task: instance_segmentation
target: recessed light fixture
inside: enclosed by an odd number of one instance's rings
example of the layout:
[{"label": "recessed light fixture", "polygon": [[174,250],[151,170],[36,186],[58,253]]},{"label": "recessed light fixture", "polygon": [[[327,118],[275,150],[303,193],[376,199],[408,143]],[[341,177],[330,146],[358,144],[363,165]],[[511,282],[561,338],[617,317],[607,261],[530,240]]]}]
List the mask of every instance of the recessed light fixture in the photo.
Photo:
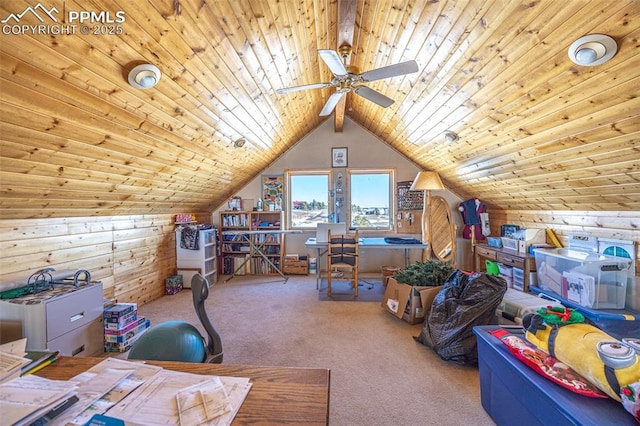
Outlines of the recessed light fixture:
[{"label": "recessed light fixture", "polygon": [[156,85],[161,77],[161,72],[155,65],[149,64],[143,64],[135,67],[129,72],[128,81],[130,85],[138,89],[147,89]]},{"label": "recessed light fixture", "polygon": [[246,139],[244,138],[239,138],[233,142],[234,146],[234,147],[239,148],[243,147],[246,141]]},{"label": "recessed light fixture", "polygon": [[459,139],[460,139],[458,134],[452,131],[446,131],[444,134],[445,139],[446,141],[451,143],[459,141]]},{"label": "recessed light fixture", "polygon": [[593,66],[605,63],[615,55],[617,51],[617,45],[615,40],[609,36],[600,34],[593,34],[582,37],[570,45],[568,52],[569,58],[575,63],[582,66]]}]

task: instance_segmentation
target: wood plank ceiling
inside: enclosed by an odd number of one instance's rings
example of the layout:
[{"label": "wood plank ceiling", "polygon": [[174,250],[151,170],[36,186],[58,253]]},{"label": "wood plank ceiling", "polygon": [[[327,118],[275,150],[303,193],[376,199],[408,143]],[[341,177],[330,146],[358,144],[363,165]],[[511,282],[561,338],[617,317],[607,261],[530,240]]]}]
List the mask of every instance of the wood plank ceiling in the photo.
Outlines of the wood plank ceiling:
[{"label": "wood plank ceiling", "polygon": [[[363,71],[413,59],[419,64],[419,72],[367,84],[396,101],[386,110],[351,92],[339,111],[424,168],[439,171],[448,188],[462,196],[478,196],[488,204],[501,209],[640,211],[640,2],[632,0],[565,1],[468,0],[417,1],[371,0],[280,1],[234,0],[208,1],[168,0],[140,1],[0,0],[0,80],[1,218],[20,218],[118,215],[210,211],[219,206],[279,156],[323,122],[318,113],[335,88],[318,89],[278,95],[275,89],[330,80],[332,75],[316,53],[319,48],[337,49],[346,39],[354,47],[349,62]],[[567,47],[580,36],[596,33],[608,34],[616,40],[619,52],[608,64],[592,67],[577,66],[567,58]],[[127,71],[142,61],[158,65],[163,75],[157,86],[141,91],[127,84]],[[95,12],[105,25],[71,19],[76,11]],[[448,144],[442,135],[447,129],[458,133],[461,141]],[[243,148],[234,148],[234,140],[246,138]],[[80,34],[85,29],[115,33]]]}]

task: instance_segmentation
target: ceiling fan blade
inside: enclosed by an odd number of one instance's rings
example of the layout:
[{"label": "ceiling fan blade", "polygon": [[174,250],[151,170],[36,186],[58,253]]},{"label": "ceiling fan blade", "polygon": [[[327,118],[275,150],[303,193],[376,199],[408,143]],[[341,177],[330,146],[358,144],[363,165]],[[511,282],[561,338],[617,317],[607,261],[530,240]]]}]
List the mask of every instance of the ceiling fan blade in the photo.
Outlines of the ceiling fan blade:
[{"label": "ceiling fan blade", "polygon": [[386,108],[393,104],[394,100],[386,96],[381,93],[366,86],[358,86],[352,90],[357,94],[385,108]]},{"label": "ceiling fan blade", "polygon": [[416,61],[412,60],[410,61],[404,62],[387,66],[364,72],[360,76],[364,82],[368,82],[407,74],[417,72],[418,68]]},{"label": "ceiling fan blade", "polygon": [[304,90],[323,88],[330,87],[333,85],[329,82],[326,83],[318,83],[303,85],[284,88],[277,89],[276,92],[279,94],[289,93],[292,92]]},{"label": "ceiling fan blade", "polygon": [[322,116],[327,116],[331,114],[340,100],[346,93],[346,92],[337,91],[331,95],[325,104],[322,110],[319,115]]},{"label": "ceiling fan blade", "polygon": [[318,52],[319,55],[327,65],[333,74],[337,76],[342,76],[348,73],[340,56],[335,50],[327,49],[319,49]]}]

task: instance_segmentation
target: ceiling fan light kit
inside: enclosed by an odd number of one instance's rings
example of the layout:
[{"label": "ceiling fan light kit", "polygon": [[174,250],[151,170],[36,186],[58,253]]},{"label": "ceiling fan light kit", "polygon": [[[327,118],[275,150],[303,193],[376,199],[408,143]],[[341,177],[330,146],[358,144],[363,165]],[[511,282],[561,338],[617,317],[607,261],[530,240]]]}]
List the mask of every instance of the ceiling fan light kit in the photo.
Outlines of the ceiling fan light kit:
[{"label": "ceiling fan light kit", "polygon": [[138,89],[147,89],[156,85],[161,77],[161,72],[155,65],[149,64],[142,64],[133,68],[128,75],[128,81],[131,86]]},{"label": "ceiling fan light kit", "polygon": [[580,38],[570,45],[568,52],[569,58],[575,63],[582,66],[594,66],[602,64],[613,58],[617,51],[617,45],[614,39],[609,36],[601,34],[592,34]]},{"label": "ceiling fan light kit", "polygon": [[372,81],[404,75],[418,71],[418,64],[412,60],[375,69],[360,74],[356,67],[346,66],[346,60],[351,53],[351,46],[344,45],[339,48],[339,52],[331,49],[318,49],[318,54],[334,75],[330,82],[310,84],[277,89],[277,94],[282,94],[296,91],[330,87],[335,87],[336,91],[329,96],[319,116],[326,116],[331,114],[340,100],[348,93],[352,92],[385,108],[393,104],[394,100],[377,91],[366,86],[364,84]]}]

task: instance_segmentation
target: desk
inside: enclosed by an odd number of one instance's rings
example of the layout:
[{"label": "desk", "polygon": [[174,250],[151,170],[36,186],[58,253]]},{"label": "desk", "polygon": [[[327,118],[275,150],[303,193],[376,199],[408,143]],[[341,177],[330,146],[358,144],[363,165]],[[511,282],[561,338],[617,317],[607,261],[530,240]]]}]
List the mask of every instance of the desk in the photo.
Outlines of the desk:
[{"label": "desk", "polygon": [[536,271],[535,256],[527,254],[520,254],[516,251],[502,248],[491,247],[483,244],[479,244],[474,247],[475,255],[475,271],[484,271],[486,268],[482,259],[489,259],[505,265],[521,269],[523,272],[523,287],[521,291],[526,293],[529,292],[530,278],[530,273]]},{"label": "desk", "polygon": [[[276,230],[278,229],[270,230],[264,229],[262,230],[252,230],[230,231],[223,231],[221,235],[241,236],[249,243],[251,255],[256,254],[263,258],[284,280],[286,284],[288,278],[282,271],[280,267],[272,262],[272,261],[263,250],[267,242],[267,238],[257,244],[251,236],[256,235],[264,235],[302,233],[302,230]],[[252,258],[250,256],[245,259],[245,261],[234,270],[231,276],[223,282],[227,282],[236,276],[236,272],[244,267],[244,265]]]},{"label": "desk", "polygon": [[[328,425],[330,380],[330,369],[271,367],[190,363],[159,361],[146,361],[151,365],[156,365],[165,369],[191,373],[224,376],[246,377],[250,379],[253,386],[235,418],[233,424],[282,424],[303,422],[312,425]],[[39,371],[37,375],[48,379],[67,380],[99,363],[105,358],[91,357],[62,357],[53,364]]]},{"label": "desk", "polygon": [[[405,266],[407,266],[409,262],[409,249],[424,249],[428,247],[428,243],[412,244],[399,244],[387,243],[384,238],[360,238],[359,247],[362,249],[372,248],[381,249],[400,249],[404,250],[404,254]],[[320,270],[319,263],[320,259],[326,252],[328,244],[327,242],[317,242],[315,236],[306,240],[305,245],[308,248],[315,248],[317,252],[316,279],[316,289],[319,289],[320,277]]]}]

